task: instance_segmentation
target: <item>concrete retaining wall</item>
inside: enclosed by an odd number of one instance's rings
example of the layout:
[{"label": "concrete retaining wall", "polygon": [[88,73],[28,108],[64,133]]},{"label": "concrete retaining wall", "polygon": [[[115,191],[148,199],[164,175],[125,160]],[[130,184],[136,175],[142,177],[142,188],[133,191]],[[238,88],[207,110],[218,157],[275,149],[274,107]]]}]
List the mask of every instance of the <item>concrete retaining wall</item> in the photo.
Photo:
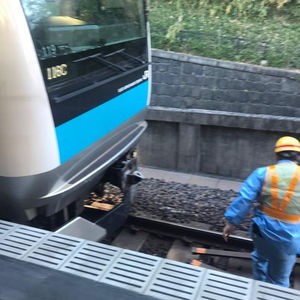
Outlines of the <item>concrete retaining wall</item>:
[{"label": "concrete retaining wall", "polygon": [[290,135],[300,138],[300,73],[276,69],[216,60],[157,50],[153,50],[153,86],[151,104],[148,110],[147,117],[149,126],[146,133],[138,146],[139,160],[141,164],[155,167],[194,173],[205,173],[221,176],[243,179],[256,167],[274,162],[273,147],[277,138],[283,135]]}]

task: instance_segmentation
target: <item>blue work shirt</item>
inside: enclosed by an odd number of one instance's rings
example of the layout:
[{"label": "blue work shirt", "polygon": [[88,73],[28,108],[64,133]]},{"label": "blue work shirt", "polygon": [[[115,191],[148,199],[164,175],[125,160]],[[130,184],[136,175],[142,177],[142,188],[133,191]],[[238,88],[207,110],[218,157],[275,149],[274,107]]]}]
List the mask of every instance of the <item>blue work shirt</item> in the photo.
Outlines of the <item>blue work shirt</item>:
[{"label": "blue work shirt", "polygon": [[[227,209],[224,215],[227,221],[235,225],[239,225],[243,220],[246,217],[253,213],[254,215],[252,219],[258,226],[262,237],[272,240],[283,250],[290,254],[300,254],[300,223],[292,224],[280,221],[272,218],[268,216],[259,209],[258,202],[266,174],[267,167],[261,167],[252,172],[250,176],[244,181],[240,189],[239,195],[235,198],[231,204]],[[288,162],[293,163],[292,161],[286,160],[280,160],[278,163]]]}]

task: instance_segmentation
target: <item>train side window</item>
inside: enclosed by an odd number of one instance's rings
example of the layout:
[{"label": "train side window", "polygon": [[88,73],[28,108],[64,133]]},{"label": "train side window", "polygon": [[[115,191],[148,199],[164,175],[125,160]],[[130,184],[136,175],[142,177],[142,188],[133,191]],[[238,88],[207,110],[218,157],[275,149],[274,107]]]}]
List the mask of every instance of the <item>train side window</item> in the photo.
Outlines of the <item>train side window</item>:
[{"label": "train side window", "polygon": [[43,0],[21,0],[32,34],[39,58],[43,60],[54,57],[71,53],[75,53],[97,48],[122,42],[143,38],[147,35],[144,26],[144,20],[141,19],[141,2],[133,0]]}]

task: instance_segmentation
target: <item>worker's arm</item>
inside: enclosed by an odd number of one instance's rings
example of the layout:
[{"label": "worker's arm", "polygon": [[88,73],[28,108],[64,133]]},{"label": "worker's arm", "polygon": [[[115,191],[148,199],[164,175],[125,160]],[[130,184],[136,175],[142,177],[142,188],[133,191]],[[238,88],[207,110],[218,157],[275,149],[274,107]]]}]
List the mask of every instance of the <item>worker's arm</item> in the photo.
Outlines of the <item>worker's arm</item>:
[{"label": "worker's arm", "polygon": [[233,230],[235,225],[239,225],[245,217],[249,215],[254,203],[259,197],[260,192],[265,178],[266,168],[259,168],[254,171],[244,182],[241,187],[239,194],[230,205],[226,210],[224,215],[227,221],[227,222],[223,230],[223,235],[226,241]]}]

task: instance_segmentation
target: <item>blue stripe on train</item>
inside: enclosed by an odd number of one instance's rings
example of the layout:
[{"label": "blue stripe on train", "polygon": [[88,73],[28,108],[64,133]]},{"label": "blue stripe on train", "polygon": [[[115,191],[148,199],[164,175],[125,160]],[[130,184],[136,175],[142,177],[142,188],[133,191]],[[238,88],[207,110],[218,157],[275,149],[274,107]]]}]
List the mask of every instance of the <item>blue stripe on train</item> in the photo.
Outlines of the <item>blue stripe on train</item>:
[{"label": "blue stripe on train", "polygon": [[98,140],[103,137],[142,110],[146,107],[148,92],[148,82],[144,82],[136,87],[89,111],[57,127],[56,128],[61,163],[63,163],[82,151],[89,146]]}]

